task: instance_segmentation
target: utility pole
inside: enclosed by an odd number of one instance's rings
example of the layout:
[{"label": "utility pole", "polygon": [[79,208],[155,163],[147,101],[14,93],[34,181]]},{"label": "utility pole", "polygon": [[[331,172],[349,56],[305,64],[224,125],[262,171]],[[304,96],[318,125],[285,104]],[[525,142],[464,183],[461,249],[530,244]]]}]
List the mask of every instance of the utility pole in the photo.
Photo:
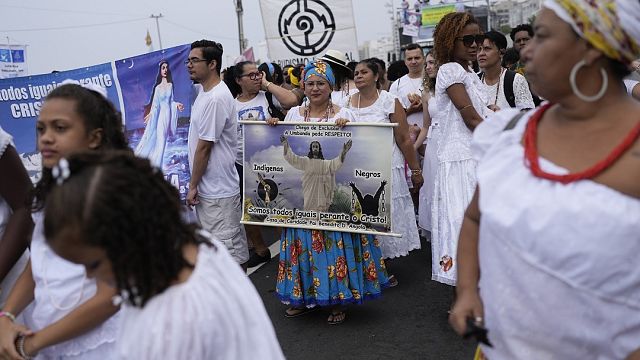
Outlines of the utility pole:
[{"label": "utility pole", "polygon": [[243,11],[242,0],[235,0],[236,11],[237,15],[238,26],[239,46],[239,51],[241,55],[244,51],[246,47],[243,28]]},{"label": "utility pole", "polygon": [[164,49],[163,48],[161,40],[160,30],[159,23],[159,18],[162,18],[163,16],[160,12],[159,15],[155,15],[151,14],[150,18],[154,18],[156,22],[157,28],[158,37],[160,50]]},{"label": "utility pole", "polygon": [[492,30],[491,17],[491,0],[487,0],[487,31],[488,31]]}]

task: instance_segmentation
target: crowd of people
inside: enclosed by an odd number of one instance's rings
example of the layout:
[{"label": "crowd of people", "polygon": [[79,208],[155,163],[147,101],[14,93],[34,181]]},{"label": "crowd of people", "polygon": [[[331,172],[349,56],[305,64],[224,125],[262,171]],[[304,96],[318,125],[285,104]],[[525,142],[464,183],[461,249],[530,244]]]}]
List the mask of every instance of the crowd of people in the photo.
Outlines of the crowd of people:
[{"label": "crowd of people", "polygon": [[[400,237],[289,227],[276,230],[280,240],[275,288],[286,317],[298,317],[325,307],[328,311],[327,324],[338,325],[347,320],[347,307],[380,297],[387,288],[403,285],[389,265],[423,246],[431,246],[431,279],[452,286],[456,295],[449,312],[450,325],[460,334],[479,340],[478,359],[640,359],[640,294],[640,268],[634,265],[640,246],[640,87],[630,75],[640,75],[640,2],[620,0],[545,0],[533,24],[521,24],[510,32],[513,49],[504,33],[484,30],[470,12],[447,13],[435,28],[432,50],[413,43],[403,48],[404,60],[388,65],[376,57],[354,62],[335,49],[307,63],[280,68],[277,64],[244,61],[222,70],[223,45],[209,40],[194,41],[185,64],[195,89],[187,145],[191,176],[185,204],[159,170],[166,136],[175,130],[175,115],[185,107],[173,100],[171,73],[161,62],[145,120],[158,123],[159,112],[169,113],[159,131],[146,133],[134,153],[124,136],[121,116],[100,86],[67,83],[49,92],[37,119],[37,145],[42,157],[42,178],[32,186],[9,134],[0,128],[0,359],[280,359],[285,358],[260,296],[245,271],[273,259],[259,226],[242,224],[244,121],[332,123],[344,129],[357,122],[394,124],[391,154],[392,231]],[[353,142],[347,141],[336,158],[324,160],[320,143],[310,143],[309,158],[297,156],[284,136],[280,140],[284,157],[294,168],[306,171],[312,158],[336,172],[348,156]],[[336,177],[330,174],[306,184],[333,193]],[[330,204],[305,195],[304,210],[327,211]],[[188,221],[193,210],[197,223]]]}]

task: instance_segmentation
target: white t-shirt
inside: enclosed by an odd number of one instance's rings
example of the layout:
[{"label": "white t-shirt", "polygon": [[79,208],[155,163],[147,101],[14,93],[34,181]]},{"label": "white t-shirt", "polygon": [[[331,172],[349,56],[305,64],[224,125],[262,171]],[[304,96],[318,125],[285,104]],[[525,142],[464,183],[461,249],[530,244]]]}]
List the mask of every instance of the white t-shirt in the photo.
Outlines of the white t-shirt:
[{"label": "white t-shirt", "polygon": [[200,84],[193,85],[197,96],[192,106],[188,142],[190,167],[192,172],[198,140],[214,142],[207,167],[198,186],[198,195],[205,198],[213,199],[226,198],[239,194],[239,178],[235,166],[235,162],[237,154],[237,114],[235,108],[235,102],[225,82],[221,82],[206,93]]},{"label": "white t-shirt", "polygon": [[[237,120],[265,121],[267,119],[272,117],[269,113],[269,105],[264,91],[259,91],[259,93],[251,100],[245,102],[241,102],[236,99],[235,103],[237,114]],[[238,136],[238,148],[236,162],[241,165],[243,164],[243,146],[244,141],[243,128],[242,124],[238,123],[238,128],[237,132]]]},{"label": "white t-shirt", "polygon": [[[389,91],[392,94],[398,97],[403,107],[407,109],[411,104],[408,98],[408,94],[414,94],[421,96],[423,89],[423,77],[414,78],[410,78],[408,74],[398,79],[391,84]],[[407,116],[407,121],[409,125],[416,125],[422,128],[423,124],[423,112],[421,110]]]}]

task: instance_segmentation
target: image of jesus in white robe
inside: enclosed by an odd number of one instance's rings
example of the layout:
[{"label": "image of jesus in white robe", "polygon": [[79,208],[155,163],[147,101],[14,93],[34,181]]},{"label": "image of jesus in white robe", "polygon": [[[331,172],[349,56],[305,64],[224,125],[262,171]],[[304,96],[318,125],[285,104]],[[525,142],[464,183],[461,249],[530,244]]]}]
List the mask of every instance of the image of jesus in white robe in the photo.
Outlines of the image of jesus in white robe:
[{"label": "image of jesus in white robe", "polygon": [[338,169],[342,166],[344,159],[352,144],[351,140],[344,144],[343,149],[341,154],[335,158],[330,160],[325,160],[322,155],[320,143],[316,141],[312,142],[310,146],[310,152],[308,156],[297,156],[290,148],[287,139],[283,136],[281,140],[284,146],[284,159],[293,167],[304,172],[302,179],[302,185],[304,204],[304,210],[310,210],[324,212],[328,210],[333,200],[334,191],[336,186],[335,175]]}]

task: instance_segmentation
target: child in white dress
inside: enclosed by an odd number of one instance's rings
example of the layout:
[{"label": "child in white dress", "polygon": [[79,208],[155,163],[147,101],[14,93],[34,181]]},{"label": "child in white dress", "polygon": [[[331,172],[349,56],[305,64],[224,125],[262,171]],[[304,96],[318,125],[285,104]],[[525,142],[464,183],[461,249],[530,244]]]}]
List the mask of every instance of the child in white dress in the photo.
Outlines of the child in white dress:
[{"label": "child in white dress", "polygon": [[[86,152],[62,161],[66,165],[47,203],[46,209],[45,234],[50,245],[61,256],[86,268],[88,275],[103,280],[121,293],[114,301],[123,303],[121,328],[116,345],[118,359],[170,359],[174,360],[243,359],[284,359],[269,318],[256,290],[221,242],[180,218],[181,204],[178,192],[146,159],[136,158],[124,152],[98,153]],[[156,210],[143,212],[139,204]]]}]

